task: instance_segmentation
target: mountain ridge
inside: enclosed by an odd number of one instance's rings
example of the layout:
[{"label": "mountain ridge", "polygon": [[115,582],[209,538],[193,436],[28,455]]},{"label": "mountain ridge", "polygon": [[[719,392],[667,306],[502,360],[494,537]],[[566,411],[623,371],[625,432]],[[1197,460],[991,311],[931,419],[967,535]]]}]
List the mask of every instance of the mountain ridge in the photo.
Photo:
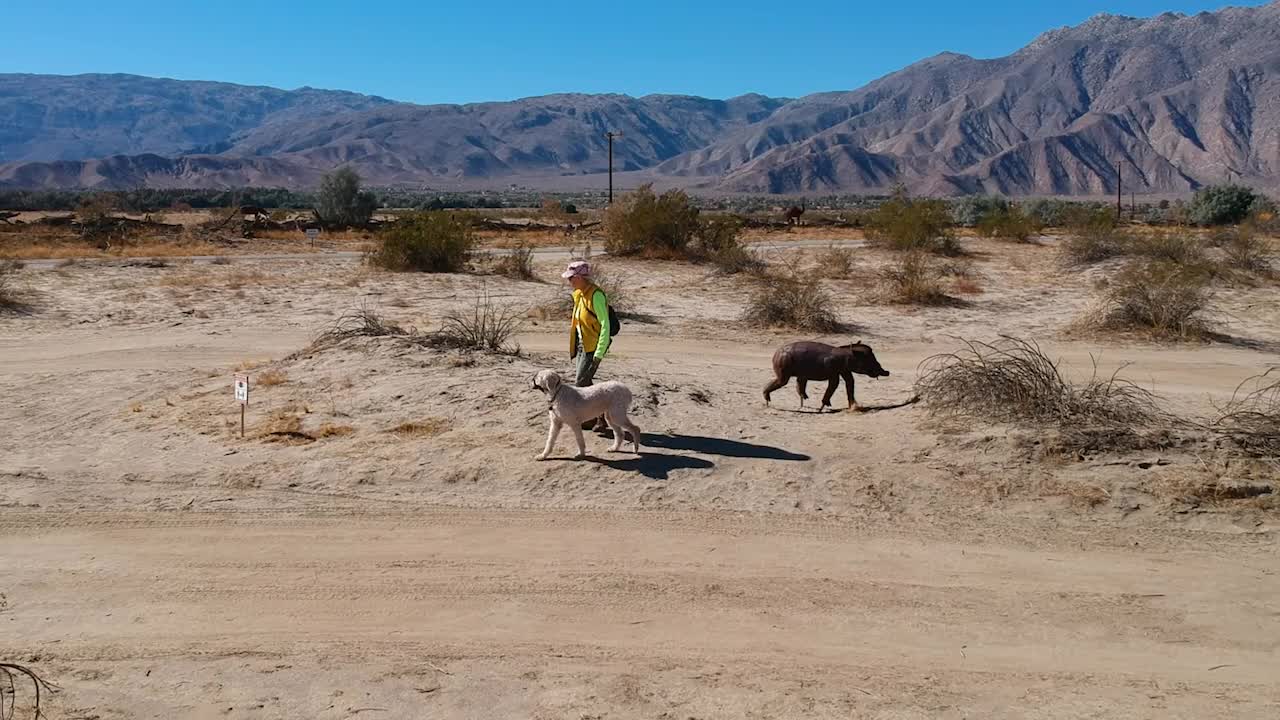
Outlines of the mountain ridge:
[{"label": "mountain ridge", "polygon": [[[349,164],[374,184],[434,186],[588,182],[607,169],[607,130],[622,132],[614,144],[615,170],[708,191],[761,193],[880,192],[901,183],[917,193],[1096,194],[1113,193],[1118,181],[1138,192],[1178,193],[1230,179],[1268,188],[1280,186],[1280,2],[1194,14],[1164,13],[1147,19],[1101,13],[1074,27],[1049,29],[1007,57],[981,59],[954,52],[939,52],[853,90],[823,92],[792,99],[750,93],[722,100],[658,93],[646,95],[558,93],[504,102],[418,105],[353,93],[306,88],[290,91],[203,81],[172,81],[113,75],[80,76],[92,85],[47,102],[49,87],[22,96],[12,78],[47,78],[49,86],[73,82],[53,76],[0,75],[0,161],[26,153],[21,160],[0,165],[0,187],[98,187],[248,184],[311,185],[326,171]],[[40,105],[51,126],[44,133],[34,120]],[[79,120],[98,126],[73,133]]]}]

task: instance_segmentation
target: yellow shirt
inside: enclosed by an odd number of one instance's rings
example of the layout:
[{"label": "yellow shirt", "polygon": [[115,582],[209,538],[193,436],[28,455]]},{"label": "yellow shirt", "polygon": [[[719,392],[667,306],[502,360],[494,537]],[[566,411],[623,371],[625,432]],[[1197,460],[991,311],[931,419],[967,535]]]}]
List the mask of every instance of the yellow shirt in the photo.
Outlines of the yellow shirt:
[{"label": "yellow shirt", "polygon": [[[570,357],[576,357],[580,343],[585,353],[594,353],[596,359],[602,360],[607,352],[611,342],[611,328],[608,319],[608,304],[606,294],[592,283],[585,291],[573,290],[573,310],[570,332]],[[591,300],[590,306],[586,301],[588,296]]]}]

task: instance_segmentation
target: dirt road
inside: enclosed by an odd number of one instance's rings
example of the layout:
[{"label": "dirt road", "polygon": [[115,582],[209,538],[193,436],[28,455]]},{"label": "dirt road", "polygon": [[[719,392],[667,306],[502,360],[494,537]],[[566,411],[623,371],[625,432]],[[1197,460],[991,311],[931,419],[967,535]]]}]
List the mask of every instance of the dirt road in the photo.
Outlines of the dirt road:
[{"label": "dirt road", "polygon": [[[1144,550],[1146,536],[1108,533],[1070,535],[936,527],[910,533],[846,520],[689,514],[487,511],[400,508],[393,513],[340,511],[317,517],[276,513],[60,515],[6,511],[0,518],[8,609],[2,616],[9,650],[68,671],[79,708],[61,708],[61,717],[346,718],[381,709],[386,717],[789,717],[1274,717],[1280,706],[1275,598],[1280,591],[1277,565],[1250,540],[1190,541]],[[126,678],[145,693],[120,690]]]}]

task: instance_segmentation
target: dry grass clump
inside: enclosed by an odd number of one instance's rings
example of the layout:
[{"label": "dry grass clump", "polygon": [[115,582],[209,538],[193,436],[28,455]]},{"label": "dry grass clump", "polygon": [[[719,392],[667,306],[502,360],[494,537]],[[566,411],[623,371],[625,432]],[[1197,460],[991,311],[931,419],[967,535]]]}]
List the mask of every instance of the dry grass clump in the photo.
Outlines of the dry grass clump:
[{"label": "dry grass clump", "polygon": [[1070,265],[1089,265],[1129,254],[1132,248],[1132,238],[1114,227],[1092,226],[1081,229],[1077,228],[1064,240],[1059,249],[1064,261]]},{"label": "dry grass clump", "polygon": [[371,337],[404,336],[410,334],[399,325],[387,321],[368,308],[361,308],[360,310],[340,315],[328,329],[323,331],[312,343],[310,348],[314,350],[332,346],[354,337]]},{"label": "dry grass clump", "polygon": [[271,387],[281,385],[288,381],[288,377],[286,372],[278,369],[269,369],[257,375],[254,379],[254,384],[260,387]]},{"label": "dry grass clump", "polygon": [[898,258],[896,262],[880,270],[879,275],[887,301],[895,303],[931,306],[954,304],[956,300],[944,293],[943,284],[944,271],[941,265],[923,252],[916,251],[907,253]]},{"label": "dry grass clump", "polygon": [[25,292],[18,285],[18,275],[23,266],[20,262],[8,260],[0,260],[0,311],[18,312],[26,308],[24,300]]},{"label": "dry grass clump", "polygon": [[405,422],[387,431],[405,438],[425,438],[441,434],[448,429],[450,423],[447,419],[431,417],[424,420]]},{"label": "dry grass clump", "polygon": [[1222,264],[1228,270],[1257,276],[1268,277],[1274,274],[1271,257],[1276,250],[1268,239],[1256,235],[1247,229],[1242,228],[1231,234],[1220,246],[1223,255]]},{"label": "dry grass clump", "polygon": [[1275,373],[1276,367],[1247,379],[1238,386],[1230,401],[1220,408],[1220,415],[1213,425],[1213,429],[1227,438],[1240,449],[1252,455],[1275,457],[1280,456],[1280,373]]},{"label": "dry grass clump", "polygon": [[521,329],[523,323],[520,312],[512,308],[497,306],[486,293],[481,297],[477,298],[472,308],[466,311],[453,311],[445,316],[441,328],[430,336],[430,344],[456,349],[473,350],[503,354],[519,355],[521,351],[519,345],[510,345],[511,338]]},{"label": "dry grass clump", "polygon": [[1189,267],[1204,266],[1208,264],[1203,242],[1199,238],[1171,233],[1158,233],[1130,238],[1130,250],[1132,254],[1144,257],[1156,262],[1170,263]]},{"label": "dry grass clump", "polygon": [[260,439],[270,442],[303,442],[308,443],[316,440],[313,436],[302,431],[302,418],[291,410],[281,409],[273,412],[259,424],[256,435]]},{"label": "dry grass clump", "polygon": [[518,280],[532,281],[537,279],[533,266],[533,247],[520,243],[498,258],[494,265],[494,272],[499,275]]},{"label": "dry grass clump", "polygon": [[751,296],[743,317],[748,324],[759,327],[774,327],[823,333],[837,332],[843,327],[831,306],[835,303],[830,293],[816,283],[804,282],[791,278],[777,278],[760,283]]},{"label": "dry grass clump", "polygon": [[838,247],[832,244],[817,255],[818,272],[821,276],[833,279],[845,279],[853,272],[855,265],[855,257],[852,249],[847,247]]},{"label": "dry grass clump", "polygon": [[312,435],[317,439],[323,439],[335,437],[344,437],[355,433],[355,428],[347,425],[337,425],[330,423],[322,423]]},{"label": "dry grass clump", "polygon": [[1058,366],[1032,341],[1004,336],[997,342],[964,341],[966,347],[958,352],[932,356],[922,363],[916,391],[933,412],[945,415],[975,417],[998,422],[1021,422],[1076,427],[1092,425],[1129,427],[1151,423],[1161,416],[1152,393],[1116,376],[1100,377],[1095,373],[1082,385],[1073,384],[1063,377]]},{"label": "dry grass clump", "polygon": [[1194,268],[1187,268],[1171,263],[1150,262],[1131,264],[1115,277],[1096,312],[1084,324],[1108,331],[1145,333],[1162,339],[1198,339],[1209,333],[1210,325],[1206,315],[1211,293],[1208,287],[1208,276]]}]

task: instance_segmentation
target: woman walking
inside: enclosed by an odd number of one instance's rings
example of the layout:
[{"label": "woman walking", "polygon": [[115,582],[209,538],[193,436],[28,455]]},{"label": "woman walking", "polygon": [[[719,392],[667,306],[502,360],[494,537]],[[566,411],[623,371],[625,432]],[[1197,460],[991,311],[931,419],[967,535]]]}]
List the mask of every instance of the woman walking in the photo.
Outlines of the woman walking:
[{"label": "woman walking", "polygon": [[[585,387],[591,385],[601,362],[607,353],[611,342],[611,326],[606,293],[594,283],[591,277],[589,264],[583,260],[570,263],[562,276],[573,288],[573,307],[570,332],[570,357],[576,360],[575,386]],[[601,417],[584,424],[584,429],[590,428],[600,431],[607,428],[605,418]]]}]

